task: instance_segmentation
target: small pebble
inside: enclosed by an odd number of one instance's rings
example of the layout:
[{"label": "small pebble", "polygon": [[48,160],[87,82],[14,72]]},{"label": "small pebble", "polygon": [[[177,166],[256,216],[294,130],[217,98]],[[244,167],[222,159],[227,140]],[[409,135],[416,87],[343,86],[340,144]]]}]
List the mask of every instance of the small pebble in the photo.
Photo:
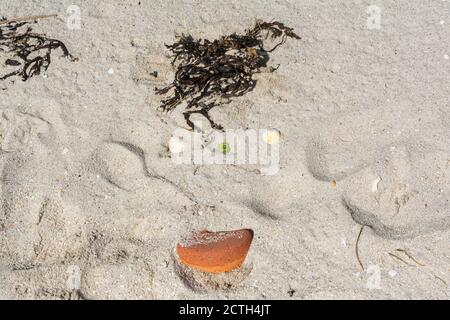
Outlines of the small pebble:
[{"label": "small pebble", "polygon": [[394,270],[390,270],[388,273],[391,278],[394,278],[397,274],[398,273]]}]

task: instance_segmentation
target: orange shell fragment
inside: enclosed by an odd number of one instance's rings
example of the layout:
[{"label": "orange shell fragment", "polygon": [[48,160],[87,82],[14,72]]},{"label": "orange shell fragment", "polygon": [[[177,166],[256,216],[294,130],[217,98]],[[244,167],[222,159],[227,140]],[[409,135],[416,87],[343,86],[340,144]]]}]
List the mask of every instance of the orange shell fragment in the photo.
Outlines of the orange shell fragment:
[{"label": "orange shell fragment", "polygon": [[176,251],[182,263],[198,270],[211,273],[219,273],[228,272],[238,268],[242,265],[246,257],[253,239],[253,231],[249,229],[242,229],[244,230],[215,232],[203,231],[194,234],[189,238],[177,245]]}]

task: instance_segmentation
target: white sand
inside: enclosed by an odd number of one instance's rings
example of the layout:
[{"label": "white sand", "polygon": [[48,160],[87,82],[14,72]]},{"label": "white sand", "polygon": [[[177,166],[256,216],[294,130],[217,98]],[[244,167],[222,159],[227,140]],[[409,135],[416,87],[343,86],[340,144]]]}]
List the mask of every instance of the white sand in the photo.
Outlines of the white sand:
[{"label": "white sand", "polygon": [[[59,13],[61,18],[41,21],[36,29],[65,42],[79,61],[72,63],[55,55],[48,72],[27,82],[0,82],[0,143],[2,210],[0,214],[0,299],[129,298],[181,299],[201,298],[260,298],[283,299],[339,298],[377,299],[450,298],[450,60],[449,1],[376,1],[381,10],[381,29],[367,29],[367,8],[371,1],[171,1],[105,0],[80,2],[82,30],[69,30],[64,22],[65,11],[74,1],[26,1],[0,0],[1,15],[12,17]],[[153,86],[166,84],[172,73],[164,44],[173,42],[175,33],[190,33],[197,37],[213,38],[250,27],[256,19],[279,20],[294,28],[303,40],[289,42],[272,55],[271,65],[281,64],[277,73],[260,75],[255,91],[212,113],[214,119],[228,128],[278,128],[281,132],[281,171],[274,176],[263,176],[245,168],[230,166],[177,166],[170,160],[167,148],[173,130],[185,126],[180,109],[168,115],[156,111],[160,98],[153,93]],[[256,235],[243,271],[210,285],[216,280],[178,271],[172,254],[178,240],[191,230],[230,230],[252,228]],[[192,289],[179,277],[200,277],[208,292]],[[365,270],[361,269],[354,250],[361,224],[367,225],[360,238],[359,251]],[[157,70],[160,76],[156,79],[148,74]]]}]

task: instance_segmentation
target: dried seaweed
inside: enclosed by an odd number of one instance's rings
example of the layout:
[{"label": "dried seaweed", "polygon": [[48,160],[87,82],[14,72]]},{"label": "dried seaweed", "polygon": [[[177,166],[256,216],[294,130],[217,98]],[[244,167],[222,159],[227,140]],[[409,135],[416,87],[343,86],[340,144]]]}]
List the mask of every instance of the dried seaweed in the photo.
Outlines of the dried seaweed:
[{"label": "dried seaweed", "polygon": [[363,232],[365,226],[362,226],[358,234],[355,247],[355,251],[358,262],[364,272],[364,266],[361,260],[359,253],[359,244],[361,236]]},{"label": "dried seaweed", "polygon": [[397,252],[399,252],[403,253],[410,259],[418,265],[424,267],[425,265],[417,261],[416,259],[411,253],[404,249],[396,249]]},{"label": "dried seaweed", "polygon": [[0,74],[0,80],[4,80],[13,77],[18,76],[24,81],[47,70],[51,62],[52,51],[59,49],[62,51],[63,57],[67,57],[72,61],[78,60],[72,56],[63,42],[58,40],[49,38],[44,35],[33,32],[31,24],[35,23],[41,17],[34,17],[37,19],[29,19],[34,21],[27,21],[28,19],[17,19],[7,20],[4,18],[0,18],[0,54],[7,57],[3,63],[6,69],[13,69],[5,74]]},{"label": "dried seaweed", "polygon": [[[170,112],[185,101],[187,105],[184,115],[188,125],[193,129],[193,123],[189,120],[192,113],[200,113],[208,119],[212,127],[221,129],[220,125],[213,122],[209,115],[209,111],[216,106],[230,102],[231,98],[241,96],[253,90],[256,85],[256,81],[252,76],[268,66],[269,54],[285,43],[288,38],[301,39],[294,32],[292,28],[287,27],[282,23],[276,22],[257,22],[255,26],[242,35],[234,33],[213,41],[205,39],[196,40],[191,35],[182,35],[175,44],[165,46],[174,54],[172,65],[176,66],[176,71],[173,83],[163,88],[155,88],[156,94],[169,96],[161,101],[161,110]],[[268,50],[264,48],[264,42],[270,38],[279,42]],[[272,72],[277,68],[270,68]]]}]

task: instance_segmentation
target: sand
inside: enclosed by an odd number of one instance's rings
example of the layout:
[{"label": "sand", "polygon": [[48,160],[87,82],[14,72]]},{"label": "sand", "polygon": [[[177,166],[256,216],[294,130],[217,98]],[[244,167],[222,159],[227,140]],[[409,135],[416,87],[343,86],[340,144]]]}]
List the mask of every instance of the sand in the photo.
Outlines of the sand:
[{"label": "sand", "polygon": [[[0,254],[0,299],[213,299],[448,299],[450,295],[450,59],[449,1],[377,1],[381,16],[379,29],[367,20],[370,1],[109,1],[105,0],[77,2],[81,15],[81,29],[67,28],[67,10],[73,1],[24,1],[0,0],[1,14],[8,18],[59,13],[59,18],[42,20],[35,29],[64,42],[79,62],[71,62],[55,54],[48,72],[28,81],[0,82],[0,157],[1,173]],[[225,165],[176,165],[171,158],[169,143],[174,130],[186,127],[180,108],[169,114],[158,112],[159,98],[152,88],[169,83],[173,73],[164,43],[173,43],[175,34],[190,33],[195,37],[212,38],[251,27],[257,19],[282,21],[296,30],[303,40],[289,41],[272,55],[271,65],[281,64],[277,72],[259,74],[256,90],[211,113],[227,129],[275,129],[281,131],[279,172],[264,176],[252,167]],[[254,229],[255,237],[243,269],[217,277],[194,272],[179,265],[174,252],[177,242],[192,230],[235,230],[246,228]],[[360,227],[364,226],[358,245],[360,266],[355,249]],[[158,70],[157,79],[149,74]]]}]

